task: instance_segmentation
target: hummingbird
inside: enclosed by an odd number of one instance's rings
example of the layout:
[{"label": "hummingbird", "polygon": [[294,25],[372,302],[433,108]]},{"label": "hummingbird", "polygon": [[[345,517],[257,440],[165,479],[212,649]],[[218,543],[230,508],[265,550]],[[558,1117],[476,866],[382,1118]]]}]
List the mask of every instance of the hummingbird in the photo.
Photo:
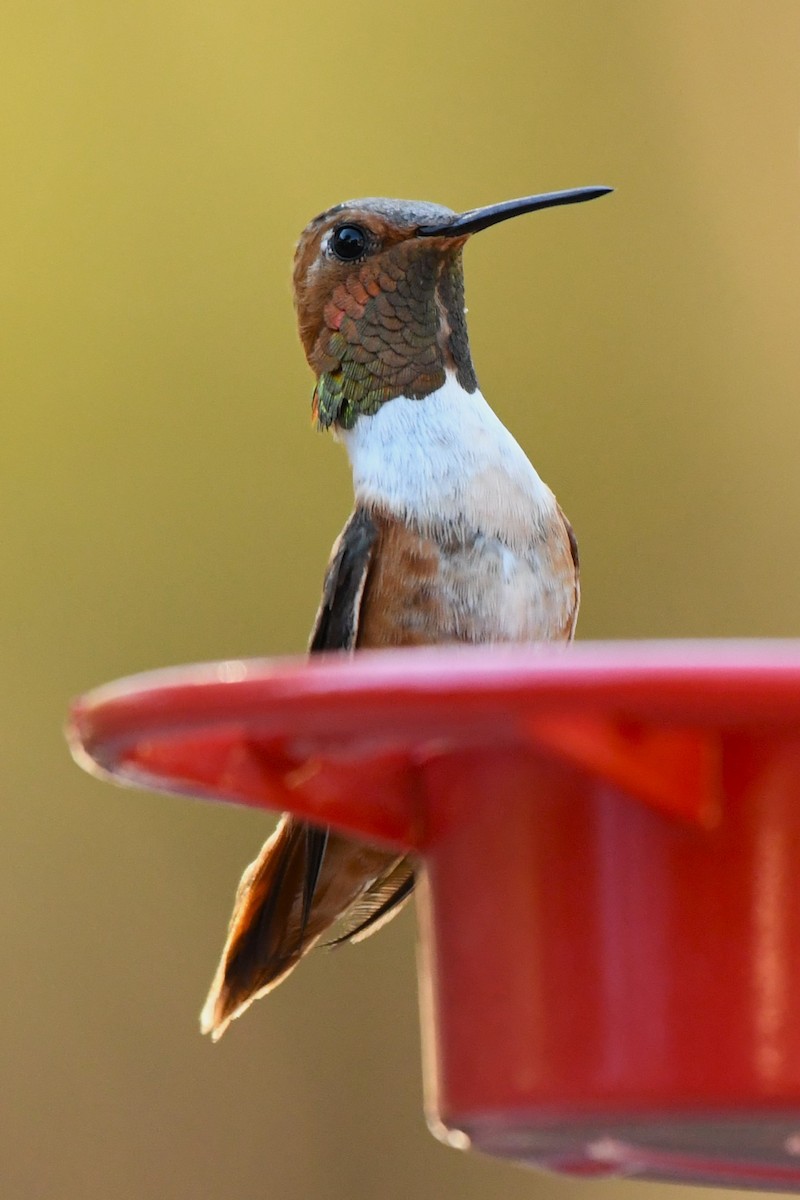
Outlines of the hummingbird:
[{"label": "hummingbird", "polygon": [[[423,645],[568,642],[573,638],[580,599],[578,545],[569,523],[551,491],[480,392],[472,361],[465,317],[462,251],[471,235],[523,213],[599,198],[613,189],[592,187],[530,196],[459,213],[434,203],[375,198],[348,201],[324,211],[305,227],[295,251],[293,284],[300,339],[316,380],[311,407],[316,424],[344,443],[352,466],[356,507],[333,546],[309,646],[310,653]],[[271,991],[335,925],[342,931],[327,944],[360,941],[393,918],[413,892],[416,865],[408,858],[372,847],[285,814],[239,884],[222,958],[201,1016],[201,1028],[216,1040],[253,1000]]]}]

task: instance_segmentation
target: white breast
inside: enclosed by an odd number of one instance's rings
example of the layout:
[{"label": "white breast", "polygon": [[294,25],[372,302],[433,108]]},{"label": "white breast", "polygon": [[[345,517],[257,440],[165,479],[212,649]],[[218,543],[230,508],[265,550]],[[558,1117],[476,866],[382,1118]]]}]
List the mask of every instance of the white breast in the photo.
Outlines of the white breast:
[{"label": "white breast", "polygon": [[526,549],[541,536],[558,512],[554,496],[540,478],[520,446],[489,407],[479,390],[468,394],[450,372],[443,387],[421,400],[398,397],[387,402],[372,416],[360,416],[351,430],[341,432],[351,460],[357,501],[380,506],[423,529],[445,523],[497,537],[514,550]]}]

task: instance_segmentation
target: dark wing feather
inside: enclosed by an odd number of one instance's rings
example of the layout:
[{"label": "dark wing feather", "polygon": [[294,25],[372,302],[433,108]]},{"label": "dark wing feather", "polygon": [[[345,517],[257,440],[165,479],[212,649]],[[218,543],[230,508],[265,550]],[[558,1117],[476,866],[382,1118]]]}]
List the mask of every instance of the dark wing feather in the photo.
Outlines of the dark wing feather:
[{"label": "dark wing feather", "polygon": [[569,546],[574,572],[575,598],[572,613],[566,631],[568,640],[572,640],[574,636],[580,602],[580,559],[577,539],[572,527],[559,505],[558,511],[564,526]]},{"label": "dark wing feather", "polygon": [[366,509],[356,508],[335,545],[324,581],[322,598],[309,644],[309,652],[355,649],[358,630],[360,605],[378,529]]},{"label": "dark wing feather", "polygon": [[[314,903],[329,843],[329,831],[285,816],[255,862],[247,869],[238,889],[226,945],[202,1015],[202,1028],[217,1039],[234,1018],[258,995],[266,991],[286,976],[320,935],[319,917],[314,926]],[[309,646],[312,652],[354,649],[357,637],[360,605],[378,531],[367,511],[357,508],[335,544],[324,582],[323,595]]]},{"label": "dark wing feather", "polygon": [[[378,529],[366,509],[356,508],[335,544],[324,580],[322,597],[309,643],[310,653],[354,649],[358,631],[360,605]],[[303,901],[303,927],[307,924],[328,840],[328,829],[305,825],[308,868],[305,879]]]},{"label": "dark wing feather", "polygon": [[[365,509],[356,508],[334,549],[325,579],[322,599],[309,646],[311,652],[339,649],[354,650],[357,642],[361,600],[378,531],[373,519]],[[347,911],[347,929],[327,945],[359,941],[376,930],[396,913],[414,888],[414,870],[405,859],[401,859],[373,884]],[[315,830],[316,834],[327,836],[327,831]]]},{"label": "dark wing feather", "polygon": [[301,919],[301,938],[305,933],[313,903],[314,896],[319,878],[328,841],[328,828],[321,828],[305,823],[303,827],[305,843],[305,858],[306,864],[303,883],[303,899]]}]

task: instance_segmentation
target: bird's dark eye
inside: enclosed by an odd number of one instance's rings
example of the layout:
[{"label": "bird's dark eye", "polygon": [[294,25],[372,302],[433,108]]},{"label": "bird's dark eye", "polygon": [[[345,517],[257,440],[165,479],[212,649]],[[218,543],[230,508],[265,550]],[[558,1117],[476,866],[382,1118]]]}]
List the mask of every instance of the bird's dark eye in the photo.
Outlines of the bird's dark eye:
[{"label": "bird's dark eye", "polygon": [[329,241],[329,249],[335,257],[343,261],[352,262],[359,258],[366,252],[368,241],[366,231],[358,225],[346,224],[334,229]]}]

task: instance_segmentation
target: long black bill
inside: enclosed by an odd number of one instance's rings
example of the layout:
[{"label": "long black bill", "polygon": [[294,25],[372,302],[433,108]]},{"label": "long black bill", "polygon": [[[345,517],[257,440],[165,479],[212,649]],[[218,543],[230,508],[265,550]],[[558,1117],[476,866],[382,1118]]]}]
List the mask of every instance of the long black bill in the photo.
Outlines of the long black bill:
[{"label": "long black bill", "polygon": [[578,203],[598,198],[613,191],[611,187],[595,186],[548,193],[516,199],[471,210],[454,217],[451,222],[438,225],[423,225],[416,230],[417,236],[427,236],[452,237],[469,235],[516,216],[550,207]]}]

